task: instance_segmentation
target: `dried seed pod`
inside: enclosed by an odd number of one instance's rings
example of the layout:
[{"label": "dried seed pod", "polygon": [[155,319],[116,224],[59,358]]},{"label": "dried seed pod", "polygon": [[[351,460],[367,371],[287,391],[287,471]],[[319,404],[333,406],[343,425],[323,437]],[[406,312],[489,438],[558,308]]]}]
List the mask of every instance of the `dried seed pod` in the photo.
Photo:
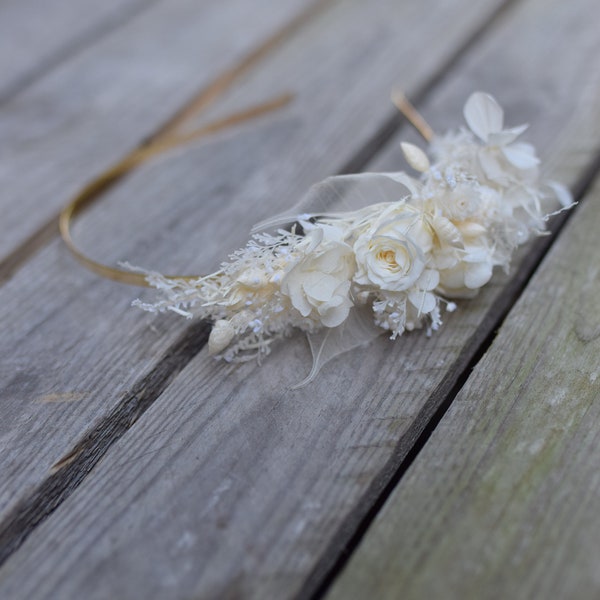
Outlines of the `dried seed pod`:
[{"label": "dried seed pod", "polygon": [[426,172],[430,167],[430,163],[428,158],[424,152],[418,147],[412,144],[405,142],[401,142],[401,148],[408,163],[414,170],[421,172]]},{"label": "dried seed pod", "polygon": [[209,354],[213,355],[218,353],[227,347],[235,336],[235,330],[232,324],[227,320],[217,320],[214,325],[209,336],[208,345]]}]

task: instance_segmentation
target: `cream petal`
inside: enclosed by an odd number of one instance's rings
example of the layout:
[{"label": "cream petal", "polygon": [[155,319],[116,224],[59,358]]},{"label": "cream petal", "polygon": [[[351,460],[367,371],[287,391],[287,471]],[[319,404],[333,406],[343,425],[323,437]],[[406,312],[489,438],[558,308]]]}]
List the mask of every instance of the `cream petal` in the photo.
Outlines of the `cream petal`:
[{"label": "cream petal", "polygon": [[308,297],[318,302],[326,302],[332,297],[339,283],[337,279],[329,275],[321,273],[308,273],[302,284],[303,289]]},{"label": "cream petal", "polygon": [[335,294],[346,298],[349,292],[351,285],[350,281],[349,280],[345,280],[339,284],[336,290],[335,289]]},{"label": "cream petal", "polygon": [[335,244],[335,246],[318,258],[315,262],[315,269],[316,269],[325,273],[331,273],[338,270],[339,268],[343,266],[345,257],[351,253],[351,248],[345,244]]},{"label": "cream petal", "polygon": [[483,149],[478,156],[480,165],[488,179],[500,182],[506,179],[506,175],[499,162],[490,150]]},{"label": "cream petal", "polygon": [[470,129],[481,139],[486,143],[490,134],[498,133],[502,130],[503,124],[503,110],[497,102],[491,95],[481,92],[475,92],[469,98],[466,103],[463,111],[465,119]]},{"label": "cream petal", "polygon": [[321,316],[321,321],[324,326],[330,328],[336,327],[340,325],[345,321],[348,316],[351,306],[352,306],[350,302],[346,302],[337,307],[336,307],[329,311],[325,314]]},{"label": "cream petal", "polygon": [[462,235],[469,238],[478,237],[487,232],[487,229],[482,225],[473,221],[465,221],[458,224],[458,228]]},{"label": "cream petal", "polygon": [[327,242],[333,242],[343,244],[345,233],[342,227],[331,224],[319,224],[319,228],[323,230],[323,240]]},{"label": "cream petal", "polygon": [[441,244],[456,245],[462,241],[460,232],[454,224],[450,220],[445,217],[440,215],[433,216],[432,225],[437,236]]},{"label": "cream petal", "polygon": [[321,228],[317,228],[312,230],[306,234],[305,238],[308,242],[308,247],[304,250],[308,253],[316,249],[323,240],[324,232]]},{"label": "cream petal", "polygon": [[450,269],[446,269],[440,273],[440,285],[447,289],[453,289],[457,290],[465,287],[465,263],[459,263]]},{"label": "cream petal", "polygon": [[488,260],[490,253],[489,249],[484,245],[473,245],[471,246],[466,246],[464,255],[462,259],[465,263],[478,263],[485,262]]},{"label": "cream petal", "polygon": [[299,285],[287,285],[282,287],[282,292],[289,296],[293,306],[299,311],[302,316],[306,317],[312,312],[312,307],[306,298]]},{"label": "cream petal", "polygon": [[436,266],[436,269],[442,270],[446,270],[454,267],[458,263],[458,259],[455,253],[448,253],[440,252],[434,256],[432,266]]},{"label": "cream petal", "polygon": [[341,296],[334,296],[327,302],[320,305],[317,310],[322,315],[327,314],[327,312],[336,308],[340,306],[345,303],[345,298]]},{"label": "cream petal", "polygon": [[421,290],[430,291],[435,289],[439,284],[440,279],[439,272],[435,270],[431,269],[425,269],[417,281],[416,286]]},{"label": "cream petal", "polygon": [[528,129],[529,125],[526,124],[525,124],[511,128],[505,129],[497,133],[493,133],[488,136],[488,143],[492,146],[504,146],[510,144],[516,140],[522,133]]},{"label": "cream petal", "polygon": [[502,148],[502,152],[506,158],[511,164],[519,169],[524,170],[530,169],[536,167],[540,162],[540,161],[535,154],[535,149],[530,144],[520,143]]},{"label": "cream petal", "polygon": [[491,279],[492,273],[492,265],[488,262],[483,262],[481,263],[473,263],[468,265],[465,270],[465,277],[464,279],[466,288],[475,289],[482,287]]},{"label": "cream petal", "polygon": [[420,313],[428,313],[432,311],[437,306],[437,301],[434,295],[428,292],[422,291],[411,291],[408,295],[408,300],[412,303],[414,307],[418,309]]}]

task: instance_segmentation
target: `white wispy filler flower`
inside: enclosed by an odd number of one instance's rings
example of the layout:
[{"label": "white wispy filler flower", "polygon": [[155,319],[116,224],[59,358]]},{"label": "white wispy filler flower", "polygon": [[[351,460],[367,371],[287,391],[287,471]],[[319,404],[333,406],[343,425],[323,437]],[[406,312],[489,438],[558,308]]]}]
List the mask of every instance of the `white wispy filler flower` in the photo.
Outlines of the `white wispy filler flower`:
[{"label": "white wispy filler flower", "polygon": [[[154,304],[133,303],[148,311],[172,310],[187,317],[197,316],[215,321],[209,340],[209,352],[228,361],[262,357],[270,352],[271,344],[297,328],[308,333],[314,358],[313,370],[303,384],[311,380],[325,361],[386,331],[393,340],[408,330],[425,327],[429,333],[440,328],[442,308],[451,311],[457,307],[450,299],[472,297],[489,281],[496,265],[508,269],[513,251],[532,236],[543,234],[547,217],[542,208],[544,199],[555,197],[566,209],[572,205],[570,193],[557,182],[540,182],[539,161],[532,145],[515,141],[527,126],[503,129],[503,110],[491,96],[477,91],[468,99],[463,112],[469,128],[435,137],[430,146],[431,161],[417,145],[401,144],[408,164],[421,174],[417,179],[402,172],[333,177],[312,188],[304,202],[317,209],[279,216],[254,229],[254,235],[245,247],[233,253],[217,272],[195,280],[167,278],[157,273],[147,273],[148,282],[164,293],[164,299]],[[351,210],[332,213],[334,201]]]}]

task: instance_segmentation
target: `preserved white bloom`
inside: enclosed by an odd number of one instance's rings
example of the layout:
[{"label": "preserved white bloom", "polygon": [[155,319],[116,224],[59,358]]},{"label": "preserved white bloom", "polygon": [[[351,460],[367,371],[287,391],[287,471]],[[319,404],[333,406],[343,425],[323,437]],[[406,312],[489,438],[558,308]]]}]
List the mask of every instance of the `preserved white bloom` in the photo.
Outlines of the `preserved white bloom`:
[{"label": "preserved white bloom", "polygon": [[390,231],[388,235],[362,236],[354,247],[356,254],[358,269],[355,279],[357,283],[376,286],[383,290],[400,291],[408,289],[418,278],[424,269],[426,263],[422,251],[414,241],[403,233]]},{"label": "preserved white bloom", "polygon": [[483,248],[467,248],[461,261],[454,266],[450,268],[440,271],[439,291],[448,297],[455,298],[461,297],[466,298],[474,296],[479,288],[486,284],[492,278],[493,264],[489,251]]},{"label": "preserved white bloom", "polygon": [[[313,188],[306,199],[310,206],[322,211],[269,219],[269,228],[296,222],[290,229],[279,229],[271,233],[256,233],[244,248],[235,251],[217,272],[194,280],[169,278],[146,272],[148,281],[164,293],[165,299],[154,304],[135,303],[149,311],[171,310],[187,317],[195,315],[215,321],[208,343],[209,352],[227,360],[243,360],[268,354],[272,343],[297,327],[312,336],[327,331],[314,351],[315,362],[309,381],[324,362],[385,330],[394,339],[410,330],[426,327],[428,333],[441,327],[441,306],[453,311],[457,306],[444,298],[472,298],[491,278],[495,266],[508,268],[514,249],[544,230],[546,218],[541,204],[548,195],[556,197],[565,208],[572,206],[568,190],[556,182],[540,183],[537,158],[533,146],[515,141],[527,126],[504,129],[504,111],[491,96],[478,92],[469,97],[463,112],[469,129],[434,138],[431,147],[433,162],[414,144],[401,145],[408,164],[421,174],[419,181],[404,173],[366,174],[331,178]],[[328,212],[338,200],[347,209],[343,212]]]},{"label": "preserved white bloom", "polygon": [[426,255],[432,247],[433,241],[431,230],[420,211],[406,204],[400,204],[396,210],[385,212],[384,223],[372,230],[368,230],[359,236],[354,245],[357,267],[355,282],[364,285],[373,285],[383,290],[402,291],[412,286],[422,274],[426,264]]},{"label": "preserved white bloom", "polygon": [[344,243],[332,242],[326,242],[324,248],[307,254],[303,259],[293,266],[283,279],[281,285],[281,292],[290,298],[292,305],[304,317],[309,317],[325,327],[335,327],[339,325],[346,319],[353,304],[349,297],[350,281],[354,272],[354,256],[351,248]]},{"label": "preserved white bloom", "polygon": [[527,124],[508,129],[503,129],[504,113],[502,109],[492,96],[478,91],[470,97],[465,106],[464,115],[470,130],[483,141],[486,147],[479,149],[478,156],[480,165],[487,178],[494,182],[505,184],[510,182],[515,171],[525,172],[531,171],[530,177],[535,177],[536,168],[539,162],[534,149],[530,144],[513,142],[527,129]]}]

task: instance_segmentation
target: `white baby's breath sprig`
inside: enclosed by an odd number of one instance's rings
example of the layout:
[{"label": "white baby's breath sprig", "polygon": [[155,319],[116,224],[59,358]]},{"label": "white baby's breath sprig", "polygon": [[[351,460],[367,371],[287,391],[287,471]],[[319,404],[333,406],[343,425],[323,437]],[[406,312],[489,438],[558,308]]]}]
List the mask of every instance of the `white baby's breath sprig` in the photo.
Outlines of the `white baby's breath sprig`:
[{"label": "white baby's breath sprig", "polygon": [[368,174],[330,179],[314,188],[311,197],[333,191],[333,197],[344,202],[349,194],[347,183],[362,184],[361,196],[365,204],[344,212],[331,213],[324,196],[318,212],[298,213],[288,220],[297,223],[289,229],[256,232],[246,246],[234,252],[217,272],[194,280],[169,278],[143,271],[149,283],[163,293],[163,300],[150,304],[135,301],[136,306],[154,312],[169,310],[187,317],[197,316],[215,321],[208,343],[209,352],[226,360],[260,359],[270,352],[272,343],[297,328],[309,333],[315,359],[310,380],[326,360],[387,330],[392,340],[413,329],[425,327],[428,334],[442,326],[442,308],[451,313],[457,306],[448,299],[472,297],[489,281],[496,265],[508,269],[514,249],[534,235],[544,234],[547,217],[542,206],[547,197],[555,197],[565,209],[573,205],[569,192],[560,183],[539,181],[539,160],[532,145],[516,141],[527,127],[504,128],[504,113],[495,99],[478,91],[469,98],[463,111],[468,128],[432,138],[429,158],[421,148],[404,142],[401,147],[408,163],[418,174],[417,179],[404,173]]}]

